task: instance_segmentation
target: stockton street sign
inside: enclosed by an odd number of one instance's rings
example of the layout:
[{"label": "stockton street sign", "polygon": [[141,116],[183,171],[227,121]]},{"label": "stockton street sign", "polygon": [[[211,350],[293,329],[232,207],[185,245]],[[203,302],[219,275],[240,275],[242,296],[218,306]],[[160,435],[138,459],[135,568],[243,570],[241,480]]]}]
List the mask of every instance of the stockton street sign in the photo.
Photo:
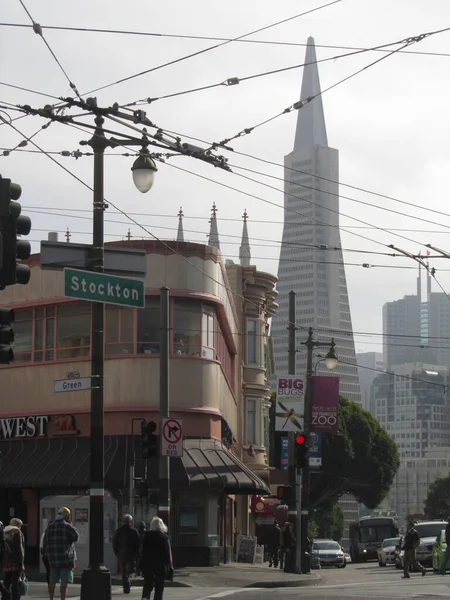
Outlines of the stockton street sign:
[{"label": "stockton street sign", "polygon": [[133,307],[143,308],[145,304],[145,293],[143,281],[132,279],[119,277],[106,274],[67,268],[64,268],[64,296],[90,301]]}]

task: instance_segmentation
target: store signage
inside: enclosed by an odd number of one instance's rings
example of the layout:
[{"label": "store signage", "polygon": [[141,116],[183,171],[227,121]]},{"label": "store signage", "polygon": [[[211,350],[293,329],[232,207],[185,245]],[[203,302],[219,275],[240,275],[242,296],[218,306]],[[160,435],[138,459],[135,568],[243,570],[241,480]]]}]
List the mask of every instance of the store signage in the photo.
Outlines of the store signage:
[{"label": "store signage", "polygon": [[9,439],[29,437],[42,437],[47,435],[47,425],[49,421],[49,416],[22,416],[20,417],[13,417],[0,419],[0,439]]}]

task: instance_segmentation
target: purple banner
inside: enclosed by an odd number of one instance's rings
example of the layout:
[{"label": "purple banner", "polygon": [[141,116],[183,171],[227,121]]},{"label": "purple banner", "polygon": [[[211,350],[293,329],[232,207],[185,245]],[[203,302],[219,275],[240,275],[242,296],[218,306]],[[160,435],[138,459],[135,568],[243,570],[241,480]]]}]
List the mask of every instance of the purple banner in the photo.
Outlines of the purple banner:
[{"label": "purple banner", "polygon": [[322,432],[333,433],[337,432],[338,426],[338,412],[339,390],[339,377],[319,376],[312,376],[312,411],[311,432]]}]

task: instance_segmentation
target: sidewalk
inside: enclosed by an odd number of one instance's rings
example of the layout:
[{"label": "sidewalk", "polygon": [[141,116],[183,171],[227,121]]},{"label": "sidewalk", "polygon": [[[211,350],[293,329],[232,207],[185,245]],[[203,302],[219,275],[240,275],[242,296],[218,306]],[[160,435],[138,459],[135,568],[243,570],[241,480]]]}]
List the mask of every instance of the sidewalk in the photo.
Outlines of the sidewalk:
[{"label": "sidewalk", "polygon": [[[320,571],[313,571],[308,575],[301,575],[290,573],[285,573],[279,569],[269,568],[267,563],[260,565],[233,562],[228,564],[223,564],[217,567],[188,567],[180,569],[175,569],[173,582],[166,581],[166,587],[216,587],[263,588],[296,587],[319,584],[320,580]],[[114,585],[121,585],[120,577],[115,576],[111,579]],[[138,578],[133,582],[137,586],[142,586],[142,579]]]},{"label": "sidewalk", "polygon": [[[167,581],[164,587],[168,587],[231,588],[262,588],[295,587],[317,585],[321,580],[320,571],[314,570],[308,575],[300,575],[292,573],[285,573],[279,569],[269,568],[267,563],[260,565],[233,562],[215,567],[188,567],[174,570],[174,581]],[[45,576],[36,569],[28,568],[27,575],[30,582],[37,581],[45,582]],[[121,586],[121,575],[112,575],[112,585]],[[137,576],[134,580],[134,587],[142,587],[143,579]],[[75,576],[75,583],[81,583],[81,576]]]}]

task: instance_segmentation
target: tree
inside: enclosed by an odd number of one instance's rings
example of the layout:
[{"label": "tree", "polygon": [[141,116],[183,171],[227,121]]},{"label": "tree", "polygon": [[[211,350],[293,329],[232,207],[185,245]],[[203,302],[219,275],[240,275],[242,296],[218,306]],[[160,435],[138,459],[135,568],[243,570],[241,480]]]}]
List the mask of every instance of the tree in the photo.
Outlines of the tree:
[{"label": "tree", "polygon": [[426,498],[424,503],[425,509],[425,513],[428,518],[437,519],[447,519],[450,514],[450,475],[438,478],[429,486],[427,498]]},{"label": "tree", "polygon": [[340,396],[339,403],[339,422],[337,434],[326,434],[322,436],[322,471],[311,476],[311,508],[332,507],[344,493],[351,493],[361,502],[370,508],[376,507],[387,494],[399,467],[399,460],[397,447],[394,441],[369,412],[364,410],[357,404]]},{"label": "tree", "polygon": [[324,505],[313,514],[313,520],[308,521],[316,524],[318,529],[316,537],[330,538],[339,541],[343,535],[344,527],[344,513],[337,503]]}]

